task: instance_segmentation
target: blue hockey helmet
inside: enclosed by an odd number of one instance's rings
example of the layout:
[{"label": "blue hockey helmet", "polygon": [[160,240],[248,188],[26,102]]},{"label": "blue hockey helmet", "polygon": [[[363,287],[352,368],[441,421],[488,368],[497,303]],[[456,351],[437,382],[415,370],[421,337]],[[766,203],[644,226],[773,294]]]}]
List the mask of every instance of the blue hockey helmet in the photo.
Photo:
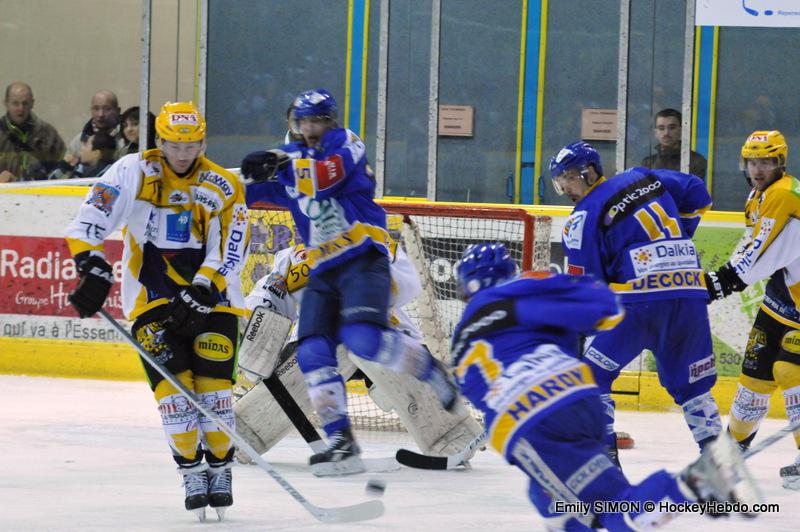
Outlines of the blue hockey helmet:
[{"label": "blue hockey helmet", "polygon": [[320,88],[303,92],[296,97],[293,103],[293,117],[297,120],[304,117],[321,117],[330,119],[336,122],[337,116],[337,105],[335,100],[331,94],[325,89]]},{"label": "blue hockey helmet", "polygon": [[456,266],[456,276],[458,297],[463,300],[468,299],[481,290],[495,285],[516,275],[517,271],[517,266],[504,245],[498,242],[487,242],[469,246],[464,252],[462,257]]},{"label": "blue hockey helmet", "polygon": [[599,154],[594,147],[584,141],[577,141],[563,147],[555,156],[551,158],[549,169],[555,190],[561,196],[564,192],[560,184],[558,183],[557,178],[569,170],[575,168],[583,175],[589,166],[593,167],[598,176],[602,176],[603,172]]}]

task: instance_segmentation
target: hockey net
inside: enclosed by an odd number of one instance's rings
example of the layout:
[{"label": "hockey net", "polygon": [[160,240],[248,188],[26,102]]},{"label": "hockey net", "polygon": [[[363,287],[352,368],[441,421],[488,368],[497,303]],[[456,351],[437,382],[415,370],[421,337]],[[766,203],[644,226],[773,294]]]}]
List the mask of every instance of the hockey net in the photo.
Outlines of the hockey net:
[{"label": "hockey net", "polygon": [[[550,235],[551,219],[546,216],[535,216],[520,208],[444,205],[432,203],[380,202],[388,214],[387,225],[393,238],[398,240],[416,268],[423,286],[422,294],[404,308],[422,331],[426,344],[436,358],[448,362],[450,338],[465,305],[457,299],[454,268],[467,246],[478,242],[497,241],[504,244],[521,269],[548,269],[550,262]],[[243,288],[247,294],[255,282],[270,271],[273,254],[288,246],[294,245],[294,226],[288,212],[276,209],[253,209],[251,213],[252,228],[251,251],[243,277]],[[382,411],[369,397],[365,381],[356,379],[348,382],[348,409],[352,424],[361,430],[404,430],[396,413]]]}]

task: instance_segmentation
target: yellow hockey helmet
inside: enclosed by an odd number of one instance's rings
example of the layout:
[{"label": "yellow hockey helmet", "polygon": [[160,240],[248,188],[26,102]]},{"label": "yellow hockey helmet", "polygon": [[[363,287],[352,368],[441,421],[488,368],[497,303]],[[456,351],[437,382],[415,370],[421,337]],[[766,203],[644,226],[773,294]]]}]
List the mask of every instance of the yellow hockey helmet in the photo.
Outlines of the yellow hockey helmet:
[{"label": "yellow hockey helmet", "polygon": [[206,121],[192,102],[168,102],[163,105],[160,112],[155,121],[155,128],[158,135],[163,141],[176,142],[196,142],[204,140],[206,133]]},{"label": "yellow hockey helmet", "polygon": [[742,147],[741,151],[742,165],[746,159],[757,158],[777,158],[779,166],[785,166],[788,156],[788,146],[784,137],[778,130],[771,131],[756,131],[750,134]]}]

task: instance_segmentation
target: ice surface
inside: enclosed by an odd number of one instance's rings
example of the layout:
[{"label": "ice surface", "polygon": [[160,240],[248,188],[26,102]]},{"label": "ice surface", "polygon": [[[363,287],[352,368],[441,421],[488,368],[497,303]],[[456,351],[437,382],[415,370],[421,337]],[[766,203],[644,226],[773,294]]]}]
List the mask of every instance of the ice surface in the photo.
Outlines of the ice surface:
[{"label": "ice surface", "polygon": [[[299,436],[291,435],[264,456],[309,500],[319,506],[351,505],[367,499],[364,488],[369,477],[387,480],[385,515],[374,521],[343,525],[320,524],[255,465],[234,467],[234,503],[223,522],[199,523],[193,514],[183,510],[183,491],[163,435],[154,400],[146,384],[138,383],[0,376],[2,411],[0,418],[0,530],[195,530],[323,530],[518,531],[543,530],[543,526],[526,496],[527,479],[490,450],[477,454],[470,471],[418,471],[405,468],[395,472],[330,479],[315,479],[305,465],[310,450]],[[623,468],[634,483],[659,467],[677,471],[696,456],[696,448],[680,414],[619,412],[617,427],[632,434],[637,448],[621,452]],[[779,503],[780,513],[763,514],[753,521],[740,518],[713,520],[697,515],[683,515],[662,530],[762,531],[797,530],[800,513],[800,493],[782,489],[777,469],[793,461],[796,451],[789,436],[748,461],[769,503]],[[399,446],[415,447],[406,434],[359,433],[359,440],[367,457],[390,457]],[[766,420],[759,434],[766,436],[786,424],[784,420]]]}]

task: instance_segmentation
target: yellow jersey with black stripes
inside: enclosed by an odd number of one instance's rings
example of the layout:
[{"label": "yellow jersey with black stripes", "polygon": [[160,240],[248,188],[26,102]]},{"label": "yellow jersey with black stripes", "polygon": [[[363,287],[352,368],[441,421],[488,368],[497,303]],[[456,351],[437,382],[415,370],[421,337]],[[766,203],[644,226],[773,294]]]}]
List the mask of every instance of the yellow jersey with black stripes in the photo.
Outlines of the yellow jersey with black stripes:
[{"label": "yellow jersey with black stripes", "polygon": [[745,208],[747,230],[745,244],[731,258],[730,263],[743,282],[750,285],[761,280],[769,278],[761,308],[775,319],[788,325],[800,328],[800,231],[800,180],[788,174],[784,175],[762,191],[754,190],[750,193]]},{"label": "yellow jersey with black stripes", "polygon": [[123,311],[128,319],[134,319],[147,310],[164,303],[176,295],[181,286],[192,284],[215,285],[222,297],[215,310],[244,315],[244,304],[239,275],[247,255],[250,233],[244,188],[237,177],[204,157],[199,157],[185,176],[175,175],[158,149],[140,154],[131,154],[117,161],[89,191],[76,217],[66,229],[66,238],[73,256],[82,253],[103,254],[103,241],[120,228],[124,244],[122,282]]},{"label": "yellow jersey with black stripes", "polygon": [[506,455],[519,431],[559,408],[589,394],[599,394],[590,368],[578,359],[579,336],[613,328],[624,318],[624,311],[616,296],[606,285],[587,276],[574,276],[545,273],[524,274],[513,280],[479,291],[469,302],[453,336],[452,353],[456,378],[465,396],[484,413],[491,443],[500,452]]}]

